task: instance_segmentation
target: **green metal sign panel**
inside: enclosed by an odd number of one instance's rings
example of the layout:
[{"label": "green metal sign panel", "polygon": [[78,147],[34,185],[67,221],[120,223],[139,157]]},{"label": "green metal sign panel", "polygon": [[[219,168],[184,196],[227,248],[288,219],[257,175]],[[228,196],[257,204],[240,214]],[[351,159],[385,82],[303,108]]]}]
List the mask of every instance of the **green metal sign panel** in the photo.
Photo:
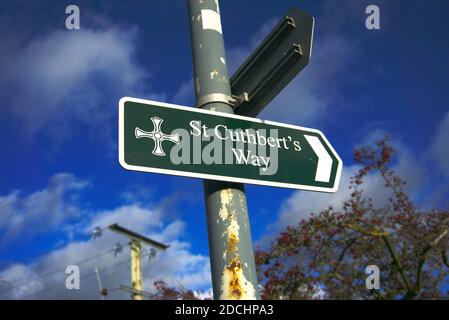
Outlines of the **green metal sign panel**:
[{"label": "green metal sign panel", "polygon": [[125,97],[120,100],[119,111],[119,162],[125,169],[225,181],[326,192],[337,192],[342,168],[342,161],[323,134],[317,130],[241,116],[146,100]]}]

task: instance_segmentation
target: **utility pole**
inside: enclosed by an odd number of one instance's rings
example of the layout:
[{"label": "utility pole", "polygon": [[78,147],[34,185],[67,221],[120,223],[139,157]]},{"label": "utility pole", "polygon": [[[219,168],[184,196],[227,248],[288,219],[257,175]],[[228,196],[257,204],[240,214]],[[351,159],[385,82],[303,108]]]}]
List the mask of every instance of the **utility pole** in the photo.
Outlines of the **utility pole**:
[{"label": "utility pole", "polygon": [[130,247],[130,257],[131,267],[130,265],[131,273],[131,287],[135,289],[137,293],[131,293],[131,298],[134,300],[143,300],[143,296],[139,293],[142,291],[142,279],[141,256],[141,245],[139,241],[132,239]]},{"label": "utility pole", "polygon": [[[259,299],[257,279],[245,191],[242,184],[208,180],[204,180],[203,184],[206,209],[213,292],[215,299],[239,300],[243,299],[250,300]],[[233,114],[233,100],[227,69],[218,0],[189,0],[189,15],[194,72],[194,78],[197,107],[214,111]]]},{"label": "utility pole", "polygon": [[122,227],[117,224],[113,224],[108,227],[111,231],[127,236],[131,241],[130,246],[130,263],[131,285],[132,290],[131,291],[131,300],[143,300],[142,289],[142,272],[141,261],[142,257],[141,252],[141,244],[143,243],[155,247],[159,249],[166,250],[169,246],[158,242],[144,236]]}]

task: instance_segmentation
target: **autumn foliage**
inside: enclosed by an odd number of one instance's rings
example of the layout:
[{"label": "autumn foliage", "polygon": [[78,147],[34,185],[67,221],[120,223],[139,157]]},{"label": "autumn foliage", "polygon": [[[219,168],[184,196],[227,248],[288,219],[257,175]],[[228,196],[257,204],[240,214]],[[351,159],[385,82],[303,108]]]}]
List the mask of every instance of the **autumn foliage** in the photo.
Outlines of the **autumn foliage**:
[{"label": "autumn foliage", "polygon": [[[342,209],[325,208],[318,214],[311,214],[309,219],[298,221],[297,225],[289,226],[265,249],[257,248],[255,254],[262,299],[437,299],[449,297],[449,275],[448,251],[449,245],[449,210],[418,210],[404,190],[405,183],[391,168],[394,161],[395,152],[388,143],[388,139],[384,138],[373,147],[367,146],[354,151],[354,162],[360,166],[360,171],[350,180],[350,198],[342,204]],[[384,187],[392,193],[388,203],[377,208],[370,197],[363,190],[365,179],[368,175],[380,175],[384,182]],[[160,298],[190,299],[197,298],[194,294],[159,284],[158,290]],[[366,266],[376,265],[380,271],[380,289],[367,289],[365,281],[368,276]]]},{"label": "autumn foliage", "polygon": [[156,292],[152,298],[152,299],[157,300],[197,300],[199,296],[198,292],[195,292],[191,290],[179,287],[173,287],[169,286],[166,282],[162,281],[155,281],[154,285]]},{"label": "autumn foliage", "polygon": [[[351,180],[350,188],[352,192],[350,198],[344,203],[341,212],[332,208],[327,208],[317,215],[311,215],[310,219],[301,221],[295,226],[290,226],[280,234],[267,250],[258,249],[256,253],[256,261],[259,273],[259,280],[263,287],[262,296],[266,299],[377,299],[430,299],[447,297],[449,285],[449,267],[447,253],[448,249],[449,215],[447,210],[420,211],[412,202],[404,191],[405,182],[390,169],[395,153],[388,143],[388,138],[384,139],[376,143],[376,147],[363,147],[354,151],[354,161],[362,167]],[[364,193],[363,186],[365,177],[370,174],[377,174],[382,177],[385,187],[392,192],[388,203],[381,207],[374,206],[372,199]],[[365,283],[367,276],[365,270],[368,265],[376,265],[380,271],[380,288],[368,290]]]}]

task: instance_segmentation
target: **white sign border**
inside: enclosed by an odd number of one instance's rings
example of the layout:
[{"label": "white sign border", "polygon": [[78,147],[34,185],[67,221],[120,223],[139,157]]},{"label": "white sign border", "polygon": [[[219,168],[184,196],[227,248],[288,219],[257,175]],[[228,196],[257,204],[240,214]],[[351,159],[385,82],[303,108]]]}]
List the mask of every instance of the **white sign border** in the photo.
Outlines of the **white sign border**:
[{"label": "white sign border", "polygon": [[220,113],[219,116],[237,119],[278,126],[288,128],[307,131],[316,133],[320,135],[334,154],[338,161],[337,170],[333,188],[311,186],[278,182],[260,180],[243,178],[238,178],[219,175],[207,174],[183,171],[138,166],[126,164],[124,157],[124,106],[125,102],[133,102],[160,106],[169,108],[213,115],[217,116],[217,112],[198,108],[183,106],[167,103],[130,97],[122,97],[119,102],[119,161],[121,166],[128,170],[143,172],[155,173],[198,178],[212,180],[218,180],[239,183],[245,183],[266,186],[279,187],[300,190],[314,191],[330,193],[334,193],[338,191],[339,184],[343,165],[343,162],[327,139],[321,131],[314,129],[292,125],[238,115],[224,113]]}]

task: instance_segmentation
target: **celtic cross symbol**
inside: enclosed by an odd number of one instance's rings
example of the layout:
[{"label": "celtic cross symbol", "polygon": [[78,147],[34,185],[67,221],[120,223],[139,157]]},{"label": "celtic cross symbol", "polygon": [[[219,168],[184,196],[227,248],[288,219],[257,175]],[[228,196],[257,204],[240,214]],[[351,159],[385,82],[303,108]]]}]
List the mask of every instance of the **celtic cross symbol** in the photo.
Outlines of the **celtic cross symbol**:
[{"label": "celtic cross symbol", "polygon": [[135,136],[137,139],[144,138],[150,138],[156,143],[152,152],[154,155],[161,156],[165,156],[165,153],[162,147],[162,142],[166,140],[170,141],[174,143],[179,144],[180,140],[179,134],[173,134],[169,135],[165,134],[161,131],[161,125],[164,120],[158,117],[150,117],[153,124],[153,131],[147,132],[137,127],[135,129]]}]

